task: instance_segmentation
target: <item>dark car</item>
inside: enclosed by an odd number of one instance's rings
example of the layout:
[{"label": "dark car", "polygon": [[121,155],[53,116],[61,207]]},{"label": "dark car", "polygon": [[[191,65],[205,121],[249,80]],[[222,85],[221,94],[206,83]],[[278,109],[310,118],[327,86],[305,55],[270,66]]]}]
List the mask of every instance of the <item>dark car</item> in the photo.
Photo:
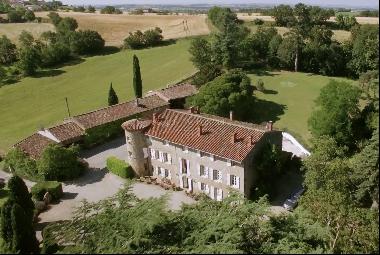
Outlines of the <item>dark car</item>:
[{"label": "dark car", "polygon": [[291,211],[297,206],[298,202],[298,200],[303,193],[304,192],[304,188],[302,188],[296,192],[288,199],[284,202],[283,207],[288,210]]}]

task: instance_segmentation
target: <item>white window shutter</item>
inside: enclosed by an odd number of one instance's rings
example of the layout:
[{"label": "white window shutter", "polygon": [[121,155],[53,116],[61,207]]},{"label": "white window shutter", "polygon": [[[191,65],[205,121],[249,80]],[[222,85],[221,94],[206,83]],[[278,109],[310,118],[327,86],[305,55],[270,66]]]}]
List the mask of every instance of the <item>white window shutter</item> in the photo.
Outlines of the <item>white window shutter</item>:
[{"label": "white window shutter", "polygon": [[231,160],[227,160],[227,166],[231,166],[232,164],[231,165]]},{"label": "white window shutter", "polygon": [[168,173],[168,179],[171,179],[171,170],[169,168]]},{"label": "white window shutter", "polygon": [[209,168],[207,167],[205,167],[205,174],[206,178],[209,178]]},{"label": "white window shutter", "polygon": [[240,189],[240,177],[236,177],[237,179],[237,188]]},{"label": "white window shutter", "polygon": [[201,151],[198,150],[197,156],[198,154],[199,158],[201,155]]},{"label": "white window shutter", "polygon": [[155,174],[157,177],[159,173],[158,172],[158,167],[155,167]]},{"label": "white window shutter", "polygon": [[179,172],[181,175],[183,171],[182,160],[183,159],[179,158]]},{"label": "white window shutter", "polygon": [[190,175],[190,164],[189,160],[186,160],[187,168],[187,175]]},{"label": "white window shutter", "polygon": [[188,183],[189,191],[192,191],[192,185],[191,184],[192,180],[190,178],[186,179],[188,180]]},{"label": "white window shutter", "polygon": [[209,187],[206,183],[205,191],[208,195],[209,193]]},{"label": "white window shutter", "polygon": [[200,168],[201,168],[199,164],[197,164],[197,167],[198,175],[201,176]]},{"label": "white window shutter", "polygon": [[211,199],[214,199],[214,187],[212,186],[210,186],[210,191],[209,195]]},{"label": "white window shutter", "polygon": [[160,151],[159,154],[159,158],[161,162],[164,162],[163,152]]},{"label": "white window shutter", "polygon": [[229,187],[231,185],[230,176],[230,174],[227,174],[227,181],[226,183]]},{"label": "white window shutter", "polygon": [[209,168],[209,176],[212,181],[213,179],[213,169],[211,168]]},{"label": "white window shutter", "polygon": [[198,181],[198,190],[201,191],[201,182]]},{"label": "white window shutter", "polygon": [[172,163],[172,159],[171,154],[168,153],[167,155],[168,159],[168,161],[171,165]]}]

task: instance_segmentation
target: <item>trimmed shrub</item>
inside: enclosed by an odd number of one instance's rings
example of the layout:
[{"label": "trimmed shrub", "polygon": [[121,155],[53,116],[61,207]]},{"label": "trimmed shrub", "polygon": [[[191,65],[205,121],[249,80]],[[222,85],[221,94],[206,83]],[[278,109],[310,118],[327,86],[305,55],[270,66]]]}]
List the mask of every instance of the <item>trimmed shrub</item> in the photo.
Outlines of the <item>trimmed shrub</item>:
[{"label": "trimmed shrub", "polygon": [[109,157],[107,160],[107,169],[111,172],[123,178],[132,178],[134,175],[134,173],[132,169],[129,165],[129,164],[124,161],[119,159],[115,157]]},{"label": "trimmed shrub", "polygon": [[257,90],[261,91],[261,92],[265,91],[264,83],[260,78],[257,83]]},{"label": "trimmed shrub", "polygon": [[52,197],[53,200],[55,201],[59,200],[62,196],[63,194],[62,185],[60,182],[54,181],[42,181],[44,182],[39,182],[36,184],[31,188],[32,197],[39,201],[43,200],[43,198],[46,192],[49,192]]}]

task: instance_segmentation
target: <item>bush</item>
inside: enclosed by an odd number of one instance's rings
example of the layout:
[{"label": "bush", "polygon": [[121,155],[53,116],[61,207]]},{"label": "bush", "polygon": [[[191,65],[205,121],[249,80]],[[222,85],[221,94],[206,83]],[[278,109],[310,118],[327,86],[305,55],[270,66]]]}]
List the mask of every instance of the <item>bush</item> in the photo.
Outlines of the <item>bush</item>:
[{"label": "bush", "polygon": [[265,22],[261,19],[256,18],[256,19],[253,20],[253,23],[256,25],[263,25],[264,23]]},{"label": "bush", "polygon": [[163,38],[162,34],[162,30],[158,27],[154,28],[156,29],[151,29],[144,32],[144,33],[139,30],[133,33],[130,32],[128,37],[124,39],[124,48],[135,49],[139,49],[149,47],[156,46],[162,43]]},{"label": "bush", "polygon": [[10,167],[16,174],[27,178],[32,180],[36,178],[38,173],[36,162],[30,158],[23,152],[19,149],[17,148],[13,148],[15,149],[10,150],[6,156],[4,162],[4,170],[9,170]]},{"label": "bush", "polygon": [[264,83],[260,78],[257,83],[257,90],[261,91],[261,92],[265,91]]},{"label": "bush", "polygon": [[132,168],[130,167],[128,163],[115,157],[109,157],[107,160],[107,169],[111,172],[123,178],[132,178],[134,175]]},{"label": "bush", "polygon": [[60,182],[54,181],[42,181],[44,182],[39,182],[32,187],[31,189],[32,197],[39,201],[43,200],[43,198],[46,192],[49,192],[52,197],[53,200],[55,201],[59,200],[62,196],[63,194],[62,185]]},{"label": "bush", "polygon": [[81,175],[85,169],[85,167],[78,159],[78,148],[74,146],[69,147],[71,148],[66,148],[59,145],[51,145],[46,148],[42,154],[41,158],[37,162],[37,166],[39,174],[44,177],[45,180],[53,180],[60,181],[71,180]]}]

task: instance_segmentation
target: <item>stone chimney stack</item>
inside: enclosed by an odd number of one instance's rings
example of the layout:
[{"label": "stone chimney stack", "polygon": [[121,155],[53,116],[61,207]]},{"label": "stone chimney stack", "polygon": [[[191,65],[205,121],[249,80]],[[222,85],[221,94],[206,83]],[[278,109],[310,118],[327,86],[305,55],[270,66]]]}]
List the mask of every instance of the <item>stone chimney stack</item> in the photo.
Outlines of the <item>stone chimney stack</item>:
[{"label": "stone chimney stack", "polygon": [[159,122],[158,121],[158,113],[153,113],[153,123]]},{"label": "stone chimney stack", "polygon": [[250,145],[254,145],[255,143],[253,137],[253,135],[250,135],[249,138],[250,139],[249,143]]},{"label": "stone chimney stack", "polygon": [[234,112],[232,111],[230,111],[230,120],[233,121],[234,119]]},{"label": "stone chimney stack", "polygon": [[266,128],[271,131],[273,130],[273,123],[274,122],[270,121],[268,122],[267,123]]},{"label": "stone chimney stack", "polygon": [[236,143],[237,141],[237,133],[234,133],[231,139],[232,144],[233,143]]},{"label": "stone chimney stack", "polygon": [[199,125],[198,128],[198,134],[200,137],[203,133],[203,129],[202,125]]}]

